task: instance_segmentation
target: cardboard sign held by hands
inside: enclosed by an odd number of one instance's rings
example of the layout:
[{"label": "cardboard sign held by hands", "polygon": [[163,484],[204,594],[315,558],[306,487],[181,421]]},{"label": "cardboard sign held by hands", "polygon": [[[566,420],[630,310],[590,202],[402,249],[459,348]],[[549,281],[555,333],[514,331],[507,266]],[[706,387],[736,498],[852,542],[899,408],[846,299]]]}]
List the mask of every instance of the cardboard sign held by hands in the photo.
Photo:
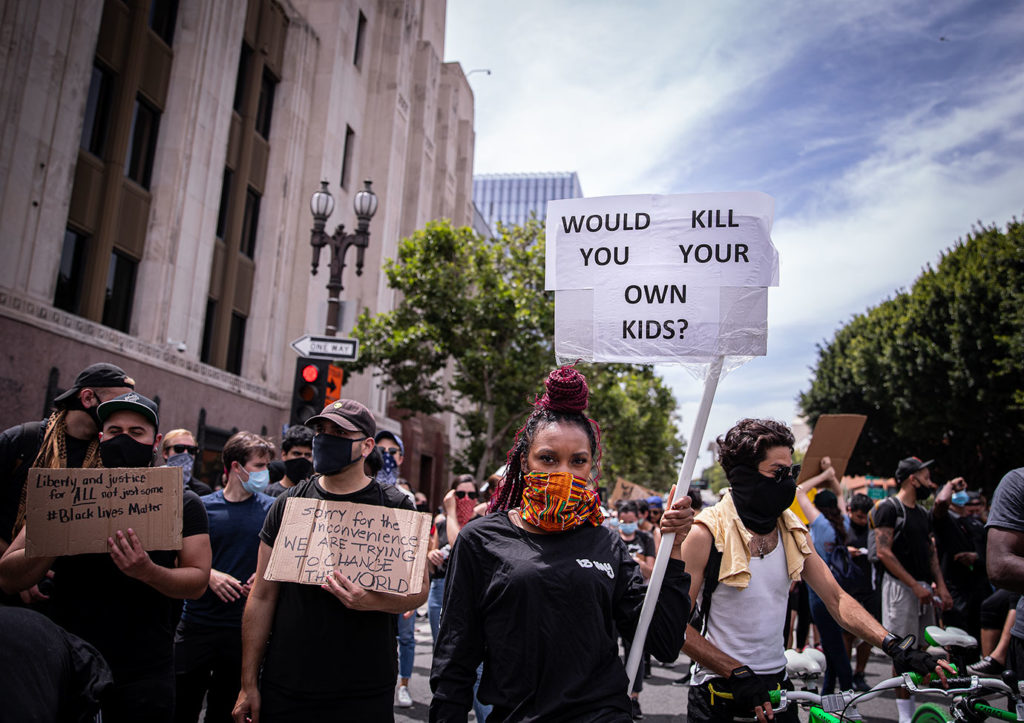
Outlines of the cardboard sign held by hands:
[{"label": "cardboard sign held by hands", "polygon": [[330,573],[337,570],[358,586],[375,591],[400,594],[415,594],[421,592],[431,523],[430,513],[372,505],[303,498],[291,498],[286,501],[284,514],[265,575],[266,580],[322,585]]},{"label": "cardboard sign held by hands", "polygon": [[183,494],[182,469],[177,467],[155,468],[31,469],[27,478],[26,557],[47,557],[108,552],[107,539],[120,530],[134,529],[145,551],[182,549],[182,516]]}]

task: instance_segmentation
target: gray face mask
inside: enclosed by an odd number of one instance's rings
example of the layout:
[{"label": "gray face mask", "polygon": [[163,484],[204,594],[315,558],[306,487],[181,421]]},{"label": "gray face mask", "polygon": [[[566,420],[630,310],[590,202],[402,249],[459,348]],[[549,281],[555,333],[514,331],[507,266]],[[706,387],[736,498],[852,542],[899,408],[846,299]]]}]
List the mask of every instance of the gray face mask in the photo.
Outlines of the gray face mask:
[{"label": "gray face mask", "polygon": [[166,466],[171,467],[179,467],[182,469],[183,483],[187,485],[190,482],[194,466],[194,457],[186,451],[181,453],[172,455],[166,459]]}]

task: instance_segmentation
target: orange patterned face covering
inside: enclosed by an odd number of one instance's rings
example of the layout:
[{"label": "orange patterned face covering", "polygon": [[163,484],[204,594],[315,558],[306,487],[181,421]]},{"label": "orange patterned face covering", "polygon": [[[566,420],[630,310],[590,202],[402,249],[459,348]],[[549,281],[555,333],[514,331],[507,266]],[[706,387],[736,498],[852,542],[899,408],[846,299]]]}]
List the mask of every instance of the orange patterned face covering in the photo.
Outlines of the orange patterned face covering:
[{"label": "orange patterned face covering", "polygon": [[586,523],[596,526],[603,524],[604,516],[600,509],[599,498],[596,492],[588,487],[587,480],[567,473],[546,473],[532,472],[525,475],[525,487],[522,500],[521,516],[527,522],[547,532],[558,532],[574,528]]}]

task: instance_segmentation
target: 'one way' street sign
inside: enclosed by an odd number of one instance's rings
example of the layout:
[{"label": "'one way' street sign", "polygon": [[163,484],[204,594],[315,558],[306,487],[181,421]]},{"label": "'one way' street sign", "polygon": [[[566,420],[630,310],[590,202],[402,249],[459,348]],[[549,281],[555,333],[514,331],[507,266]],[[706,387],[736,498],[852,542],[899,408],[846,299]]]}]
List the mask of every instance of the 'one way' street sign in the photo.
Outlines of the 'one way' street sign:
[{"label": "'one way' street sign", "polygon": [[291,342],[291,346],[300,356],[312,358],[327,359],[339,361],[356,361],[358,354],[358,340],[349,338],[305,335]]}]

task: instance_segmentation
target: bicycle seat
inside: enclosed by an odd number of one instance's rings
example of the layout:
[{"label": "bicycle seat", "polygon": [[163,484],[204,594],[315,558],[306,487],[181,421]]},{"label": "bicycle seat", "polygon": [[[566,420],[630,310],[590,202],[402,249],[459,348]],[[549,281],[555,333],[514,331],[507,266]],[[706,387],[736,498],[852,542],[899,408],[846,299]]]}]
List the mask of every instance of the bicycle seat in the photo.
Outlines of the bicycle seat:
[{"label": "bicycle seat", "polygon": [[951,626],[944,629],[937,626],[927,626],[925,629],[925,636],[926,640],[929,644],[938,646],[942,648],[951,647],[976,647],[977,643],[976,639],[965,631],[959,628]]},{"label": "bicycle seat", "polygon": [[808,656],[818,664],[819,668],[823,671],[827,668],[827,662],[824,653],[816,648],[810,647],[806,647],[803,652],[804,655]]},{"label": "bicycle seat", "polygon": [[787,674],[793,678],[807,678],[821,675],[823,668],[812,656],[797,651],[792,649],[786,649],[785,656],[787,661],[786,666]]}]

